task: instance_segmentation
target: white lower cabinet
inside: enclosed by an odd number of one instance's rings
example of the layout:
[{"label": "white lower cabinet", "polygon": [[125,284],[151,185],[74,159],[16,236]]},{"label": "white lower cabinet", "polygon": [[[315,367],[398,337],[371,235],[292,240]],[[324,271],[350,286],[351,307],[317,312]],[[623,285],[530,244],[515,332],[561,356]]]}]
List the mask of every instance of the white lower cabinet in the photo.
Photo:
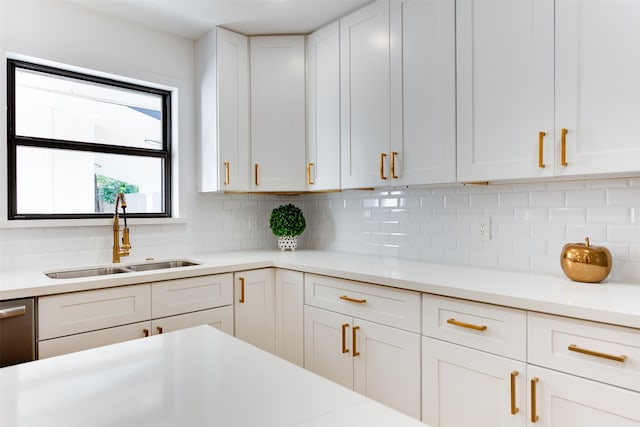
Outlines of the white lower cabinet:
[{"label": "white lower cabinet", "polygon": [[229,304],[228,306],[194,312],[190,313],[152,320],[151,325],[152,334],[155,335],[187,328],[206,324],[221,330],[233,336],[233,307]]},{"label": "white lower cabinet", "polygon": [[526,363],[434,339],[423,337],[422,345],[423,363],[422,369],[423,421],[431,426],[449,427],[472,426],[476,427],[525,426],[527,422],[526,415]]},{"label": "white lower cabinet", "polygon": [[[305,296],[307,304],[304,308],[304,347],[305,367],[313,372],[411,416],[420,419],[420,383],[421,351],[420,347],[419,322],[414,332],[378,323],[385,316],[392,317],[404,324],[404,319],[414,319],[414,309],[419,314],[419,293],[313,275],[305,275]],[[375,312],[384,306],[385,301],[393,301],[408,310],[402,311],[384,309],[379,317]],[[335,298],[339,313],[311,305],[328,306]],[[353,312],[361,313],[362,317],[354,317]],[[329,289],[339,292],[333,297]]]},{"label": "white lower cabinet", "polygon": [[303,316],[304,298],[303,273],[296,271],[276,269],[275,274],[275,354],[288,361],[296,364],[302,367],[304,364],[304,337]]}]

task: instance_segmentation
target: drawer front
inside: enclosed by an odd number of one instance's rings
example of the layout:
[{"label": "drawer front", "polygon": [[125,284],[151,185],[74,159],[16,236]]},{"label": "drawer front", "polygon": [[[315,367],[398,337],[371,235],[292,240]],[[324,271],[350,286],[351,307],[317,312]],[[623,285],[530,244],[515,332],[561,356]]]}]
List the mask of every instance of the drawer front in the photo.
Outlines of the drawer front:
[{"label": "drawer front", "polygon": [[38,358],[41,359],[69,353],[98,347],[117,343],[144,337],[150,333],[150,321],[137,323],[68,336],[38,342]]},{"label": "drawer front", "polygon": [[439,296],[423,294],[423,335],[523,361],[526,361],[526,345],[527,321],[526,312],[519,310]]},{"label": "drawer front", "polygon": [[38,326],[39,340],[43,340],[138,322],[150,319],[151,307],[150,284],[121,287],[41,297],[38,301]]},{"label": "drawer front", "polygon": [[403,290],[394,288],[310,274],[305,274],[305,304],[317,307],[414,332],[420,332],[420,294],[416,292]]},{"label": "drawer front", "polygon": [[205,310],[174,316],[152,320],[152,334],[155,335],[202,325],[206,324],[221,330],[226,333],[233,335],[233,306],[228,306]]},{"label": "drawer front", "polygon": [[229,305],[233,303],[233,274],[225,274],[188,278],[152,283],[152,319]]},{"label": "drawer front", "polygon": [[528,359],[529,363],[554,369],[634,390],[640,391],[640,330],[636,329],[536,313],[529,313],[528,350]]}]

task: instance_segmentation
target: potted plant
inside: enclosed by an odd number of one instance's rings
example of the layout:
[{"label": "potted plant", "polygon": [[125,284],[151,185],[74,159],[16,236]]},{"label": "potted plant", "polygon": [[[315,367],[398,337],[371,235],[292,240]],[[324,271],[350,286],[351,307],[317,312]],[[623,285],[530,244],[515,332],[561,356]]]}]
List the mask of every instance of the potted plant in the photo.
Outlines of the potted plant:
[{"label": "potted plant", "polygon": [[286,204],[273,209],[270,219],[270,227],[274,235],[278,236],[278,247],[283,251],[287,249],[295,250],[297,247],[297,236],[301,235],[305,229],[306,225],[302,210],[293,204]]}]

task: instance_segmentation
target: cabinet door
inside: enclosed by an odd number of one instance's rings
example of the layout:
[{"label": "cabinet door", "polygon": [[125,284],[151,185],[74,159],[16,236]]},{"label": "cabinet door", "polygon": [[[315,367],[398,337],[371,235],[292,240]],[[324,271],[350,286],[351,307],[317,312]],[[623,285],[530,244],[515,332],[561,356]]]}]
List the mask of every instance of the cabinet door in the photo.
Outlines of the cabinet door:
[{"label": "cabinet door", "polygon": [[308,36],[307,43],[307,189],[311,191],[318,190],[331,190],[340,188],[340,29],[337,21]]},{"label": "cabinet door", "polygon": [[[434,339],[423,337],[422,355],[423,359],[422,372],[422,421],[435,427],[484,426],[488,427],[505,426],[526,426],[526,367],[524,363],[461,346]],[[514,380],[512,386],[511,379],[513,374]]]},{"label": "cabinet door", "polygon": [[[463,182],[553,176],[554,106],[554,0],[485,1],[477,0],[458,0],[456,4],[457,92],[457,128],[458,180]],[[542,155],[539,159],[540,132],[546,133],[542,138]]]},{"label": "cabinet door", "polygon": [[249,191],[249,64],[248,37],[219,28],[215,28],[196,42],[196,76],[198,88],[196,92],[197,115],[198,121],[197,130],[200,147],[200,191]]},{"label": "cabinet door", "polygon": [[313,372],[348,388],[353,389],[353,376],[352,337],[352,326],[351,317],[338,314],[330,311],[308,306],[304,306],[304,328],[305,332],[304,347],[305,368]]},{"label": "cabinet door", "polygon": [[[527,369],[528,375],[528,384],[531,394],[528,418],[535,417],[535,426],[546,427],[563,427],[570,426],[593,427],[621,427],[640,426],[640,393],[635,392],[547,369],[529,365]],[[535,399],[535,408],[531,407]],[[535,380],[535,391],[533,384]]]},{"label": "cabinet door", "polygon": [[420,420],[421,408],[421,381],[420,377],[421,367],[421,350],[420,335],[418,334],[354,318],[352,332],[351,353],[353,357],[354,381],[354,390],[388,406]]},{"label": "cabinet door", "polygon": [[216,308],[157,319],[155,319],[151,322],[152,334],[155,335],[178,330],[207,324],[223,331],[229,334],[233,335],[233,306],[229,306]]},{"label": "cabinet door", "polygon": [[145,321],[122,326],[103,329],[46,340],[38,342],[38,358],[42,359],[69,353],[103,346],[149,336],[151,333],[151,322]]},{"label": "cabinet door", "polygon": [[340,19],[341,86],[341,159],[342,167],[341,180],[343,188],[355,188],[385,185],[389,176],[388,152],[390,145],[390,103],[389,0],[379,0]]},{"label": "cabinet door", "polygon": [[240,339],[272,353],[275,353],[275,335],[274,288],[275,282],[274,269],[268,268],[235,273],[234,285],[235,299],[235,336]]},{"label": "cabinet door", "polygon": [[304,287],[303,280],[303,273],[301,272],[280,269],[276,269],[275,276],[275,354],[287,360],[300,366],[304,366],[304,346],[303,342],[304,332],[303,324],[304,318],[303,310],[304,304],[303,291]]},{"label": "cabinet door", "polygon": [[305,189],[305,51],[305,36],[262,36],[250,38],[251,79],[251,156],[253,167],[253,175],[252,190],[257,191],[300,191]]},{"label": "cabinet door", "polygon": [[405,185],[444,183],[455,182],[456,153],[455,92],[455,5],[454,0],[393,0],[391,4],[391,119],[392,127],[391,152],[391,183]]},{"label": "cabinet door", "polygon": [[632,0],[609,2],[596,1],[556,0],[556,126],[558,149],[557,155],[562,156],[561,129],[566,128],[566,167],[556,162],[557,175],[568,175],[598,173],[627,173],[640,171],[640,82],[638,78],[640,71],[640,33],[640,2]]}]

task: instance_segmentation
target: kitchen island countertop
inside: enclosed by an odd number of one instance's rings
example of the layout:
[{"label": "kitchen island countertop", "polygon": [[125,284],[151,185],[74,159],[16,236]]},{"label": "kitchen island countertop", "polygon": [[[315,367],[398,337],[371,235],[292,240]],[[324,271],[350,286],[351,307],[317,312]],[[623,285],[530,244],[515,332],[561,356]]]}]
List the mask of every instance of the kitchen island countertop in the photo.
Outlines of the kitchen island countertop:
[{"label": "kitchen island countertop", "polygon": [[123,426],[230,427],[237,426],[284,427],[339,426],[426,426],[416,420],[208,326],[193,328],[13,366],[0,369],[0,425],[16,427],[27,426]]}]

